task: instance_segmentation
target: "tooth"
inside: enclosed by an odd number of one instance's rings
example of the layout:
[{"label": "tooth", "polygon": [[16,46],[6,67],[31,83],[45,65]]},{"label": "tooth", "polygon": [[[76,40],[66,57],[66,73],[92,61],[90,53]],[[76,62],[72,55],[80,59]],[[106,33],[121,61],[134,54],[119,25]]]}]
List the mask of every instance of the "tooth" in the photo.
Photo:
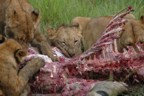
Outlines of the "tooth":
[{"label": "tooth", "polygon": [[140,52],[144,52],[144,50],[141,48],[142,47],[136,44],[136,46]]}]

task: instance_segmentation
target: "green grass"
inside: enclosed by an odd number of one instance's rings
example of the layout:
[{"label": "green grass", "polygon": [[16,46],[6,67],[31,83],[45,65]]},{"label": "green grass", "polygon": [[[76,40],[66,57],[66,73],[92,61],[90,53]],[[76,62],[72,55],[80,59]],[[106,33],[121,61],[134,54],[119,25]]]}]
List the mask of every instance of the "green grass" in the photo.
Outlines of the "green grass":
[{"label": "green grass", "polygon": [[41,28],[43,29],[48,26],[56,27],[64,23],[67,24],[69,24],[72,19],[73,18],[77,16],[83,16],[96,17],[100,16],[113,15],[123,9],[127,7],[128,6],[132,6],[135,10],[133,13],[138,19],[140,15],[144,15],[144,0],[29,0],[32,5],[36,8],[40,10],[41,16]]}]

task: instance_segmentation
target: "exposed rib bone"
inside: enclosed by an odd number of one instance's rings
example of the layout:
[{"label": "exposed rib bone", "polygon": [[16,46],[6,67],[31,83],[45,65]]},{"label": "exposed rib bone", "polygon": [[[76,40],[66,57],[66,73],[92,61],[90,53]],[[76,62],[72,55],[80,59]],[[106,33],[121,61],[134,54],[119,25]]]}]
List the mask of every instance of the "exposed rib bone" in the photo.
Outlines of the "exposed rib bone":
[{"label": "exposed rib bone", "polygon": [[114,29],[104,34],[101,38],[103,40],[98,40],[96,44],[96,45],[100,43],[107,42],[109,40],[113,41],[110,39],[113,39],[114,35],[118,33],[123,29],[118,27],[117,29]]},{"label": "exposed rib bone", "polygon": [[114,40],[113,47],[114,47],[114,51],[115,53],[119,53],[118,50],[117,46],[117,42],[115,38]]}]

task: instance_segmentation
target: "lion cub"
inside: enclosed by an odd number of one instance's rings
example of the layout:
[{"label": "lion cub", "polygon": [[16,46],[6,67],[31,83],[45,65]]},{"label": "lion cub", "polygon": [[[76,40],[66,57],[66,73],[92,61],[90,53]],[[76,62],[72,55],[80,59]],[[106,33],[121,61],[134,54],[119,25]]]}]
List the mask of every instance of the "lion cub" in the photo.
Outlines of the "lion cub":
[{"label": "lion cub", "polygon": [[[18,64],[21,62],[26,55],[26,52],[23,50],[21,45],[16,41],[12,39],[5,39],[0,34],[0,41],[2,41],[0,45],[0,89],[4,95],[5,96],[21,96],[19,95],[23,94],[24,90],[26,90],[28,81],[44,64],[44,63],[41,59],[37,59],[40,61],[32,62],[30,61],[31,63],[28,62],[23,68],[19,70]],[[2,37],[4,39],[2,40],[1,37]]]}]

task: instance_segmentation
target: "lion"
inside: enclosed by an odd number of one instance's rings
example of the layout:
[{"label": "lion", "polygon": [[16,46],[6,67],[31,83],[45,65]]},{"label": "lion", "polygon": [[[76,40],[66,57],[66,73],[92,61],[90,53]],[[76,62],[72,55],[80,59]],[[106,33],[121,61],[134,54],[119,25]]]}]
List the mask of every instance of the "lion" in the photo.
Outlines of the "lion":
[{"label": "lion", "polygon": [[[70,57],[76,56],[80,54],[90,48],[99,38],[102,34],[102,33],[105,29],[107,25],[112,18],[112,16],[101,16],[103,17],[92,18],[85,22],[85,20],[81,22],[81,20],[85,18],[85,17],[80,18],[80,20],[76,21],[76,19],[73,20],[77,23],[74,24],[73,21],[71,26],[63,27],[61,27],[56,30],[51,29],[48,33],[49,34],[50,42],[51,40],[54,44],[55,42],[55,46],[61,49],[64,55]],[[126,48],[127,50],[127,46],[133,46],[136,50],[137,52],[137,49],[135,45],[135,43],[139,42],[143,43],[144,38],[143,27],[143,15],[140,20],[136,20],[134,16],[135,15],[129,14],[125,16],[125,19],[127,19],[127,21],[123,27],[123,32],[121,32],[120,37],[121,38],[117,39],[117,44],[118,50],[119,52],[123,52],[123,48]],[[77,38],[78,42],[78,45],[72,44],[73,41],[74,43],[74,38]],[[85,27],[83,29],[82,27],[84,23]],[[78,26],[76,27],[70,27],[72,26]],[[70,45],[73,46],[75,47],[70,47]],[[71,32],[71,31],[75,31],[76,32]],[[70,56],[67,55],[69,54]],[[86,18],[87,20],[87,17]],[[66,38],[68,39],[65,39]],[[72,51],[74,52],[71,52]]]},{"label": "lion", "polygon": [[[38,10],[36,10],[29,4],[28,0],[0,0],[0,16],[1,14],[0,21],[0,34],[1,34],[9,38],[12,38],[19,42],[25,49],[26,50],[28,50],[28,48],[30,45],[34,45],[33,43],[36,43],[38,45],[36,47],[41,50],[37,50],[39,51],[43,50],[42,53],[43,54],[47,55],[52,58],[53,61],[57,60],[57,57],[53,56],[53,54],[50,45],[48,43],[44,43],[45,41],[41,44],[40,43],[38,39],[44,40],[44,38],[47,39],[46,38],[43,34],[39,32],[40,30],[39,26],[40,20],[40,16]],[[36,34],[40,34],[39,38],[38,35]],[[38,42],[35,42],[36,41]]]},{"label": "lion", "polygon": [[[28,46],[27,42],[28,43],[33,40],[34,34],[34,22],[38,22],[36,21],[32,21],[34,20],[33,18],[35,14],[34,9],[29,5],[28,4],[27,0],[2,0],[0,1],[1,3],[0,2],[1,9],[0,14],[2,14],[0,18],[1,18],[0,24],[2,27],[1,26],[1,31],[0,33],[5,36],[9,38],[13,38],[19,42],[22,43],[23,46],[28,47]],[[29,8],[34,11],[28,11],[28,7]],[[23,6],[26,5],[27,2],[27,6]],[[38,20],[38,17],[37,18]]]},{"label": "lion", "polygon": [[[105,29],[109,21],[111,20],[112,16],[108,16],[104,17],[93,18],[87,17],[74,17],[76,18],[72,19],[71,24],[73,25],[77,25],[77,23],[80,27],[78,28],[81,30],[83,38],[83,42],[82,40],[84,49],[85,52],[91,45],[92,47],[92,44],[96,42],[96,40],[100,37],[102,33]],[[132,44],[133,41],[134,43],[133,39],[133,35],[132,33],[128,33],[128,34],[124,32],[124,35],[120,38],[124,38],[120,40],[124,40],[127,36],[127,35],[131,35],[128,37],[131,37],[126,39],[129,39],[121,42],[125,42],[126,43],[122,45],[127,45],[128,45],[129,42],[129,45]],[[135,16],[132,14],[128,14],[123,18],[127,19],[132,20],[130,19],[135,19]],[[125,24],[127,25],[123,26],[126,28],[123,28],[127,30],[125,31],[132,32],[129,30],[132,30],[125,27],[132,26],[128,23]],[[123,46],[119,44],[118,43],[119,47],[118,46],[120,52],[121,50],[122,52]],[[100,23],[103,22],[103,24]],[[91,38],[91,39],[89,38],[90,36]]]},{"label": "lion", "polygon": [[[75,24],[79,24],[79,26],[86,25],[82,28],[79,28],[80,30],[82,29],[82,42],[83,48],[80,49],[84,49],[83,52],[90,48],[94,43],[98,40],[102,33],[105,29],[108,23],[112,18],[112,16],[105,16],[101,17],[94,18],[84,17],[75,17],[72,21],[72,25],[74,21]],[[139,32],[133,32],[132,26],[132,22],[137,21],[142,21],[140,20],[136,20],[135,16],[132,14],[127,14],[124,18],[128,20],[128,21],[123,27],[124,31],[120,34],[120,39],[117,40],[118,51],[121,52],[123,52],[123,48],[126,48],[126,46],[133,45],[136,41],[140,41],[141,40],[136,40],[136,38],[134,38],[138,35],[135,35]],[[133,25],[137,25],[136,23]],[[140,37],[140,36],[141,35],[137,36]],[[134,46],[135,48],[137,47],[135,46]],[[89,38],[90,37],[92,38]]]},{"label": "lion", "polygon": [[60,26],[56,29],[49,29],[48,31],[48,35],[49,41],[50,41],[52,46],[56,46],[61,50],[64,55],[68,57],[72,57],[77,55],[81,53],[82,53],[81,50],[81,45],[82,47],[81,43],[82,45],[81,40],[82,36],[81,35],[81,30],[80,32],[77,25],[64,25],[64,24]]},{"label": "lion", "polygon": [[[127,50],[127,46],[131,46],[136,47],[135,44],[136,43],[140,43],[138,42],[143,43],[144,41],[144,33],[143,16],[142,16],[140,20],[136,20],[135,18],[131,17],[133,15],[129,15],[129,18],[127,15],[125,18],[127,21],[123,27],[124,30],[121,32],[120,37],[121,38],[117,39],[117,44],[118,50],[119,52],[123,52],[123,48],[126,48]],[[83,38],[82,39],[84,50],[85,52],[88,49],[97,41],[104,31],[107,25],[112,18],[111,16],[106,16],[104,17],[100,17],[92,19],[89,22],[85,28],[83,28],[82,33]],[[89,38],[90,37],[92,38]]]},{"label": "lion", "polygon": [[[16,40],[12,39],[9,39],[1,40],[5,38],[0,38],[0,41],[4,41],[0,44],[0,63],[0,94],[4,94],[1,96],[28,96],[23,94],[27,94],[30,93],[26,91],[30,91],[27,83],[28,83],[29,79],[32,78],[33,75],[38,72],[40,68],[44,66],[44,61],[38,58],[34,59],[33,59],[26,64],[22,69],[19,69],[18,64],[21,63],[25,56],[26,56],[27,52],[24,51],[22,47]],[[0,37],[2,37],[1,35]],[[24,93],[25,92],[27,93]]]},{"label": "lion", "polygon": [[[88,17],[84,17],[78,16],[76,17],[74,17],[71,22],[72,25],[79,25],[79,28],[82,32],[82,29],[86,27],[86,24],[93,18]],[[135,19],[135,16],[132,14],[128,14],[124,17],[127,19]]]}]

